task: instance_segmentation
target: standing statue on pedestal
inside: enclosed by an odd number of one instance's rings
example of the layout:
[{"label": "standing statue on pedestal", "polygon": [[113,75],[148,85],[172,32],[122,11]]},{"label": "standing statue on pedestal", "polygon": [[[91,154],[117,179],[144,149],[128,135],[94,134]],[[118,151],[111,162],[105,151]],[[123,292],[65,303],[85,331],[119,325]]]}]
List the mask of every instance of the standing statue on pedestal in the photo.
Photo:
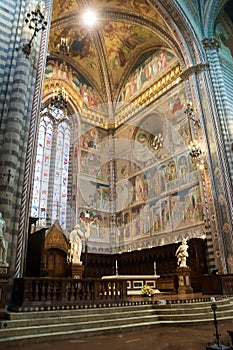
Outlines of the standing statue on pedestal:
[{"label": "standing statue on pedestal", "polygon": [[186,260],[189,255],[187,251],[188,249],[187,239],[185,238],[183,238],[182,241],[182,243],[178,248],[175,254],[177,258],[178,259],[177,264],[179,267],[187,267]]},{"label": "standing statue on pedestal", "polygon": [[0,211],[0,265],[2,264],[6,265],[6,258],[7,254],[6,243],[6,239],[5,241],[4,235],[6,228],[5,220],[2,218],[2,214]]},{"label": "standing statue on pedestal", "polygon": [[82,249],[82,243],[81,238],[85,237],[84,236],[83,233],[80,228],[80,226],[78,223],[74,228],[70,234],[69,243],[69,248],[68,252],[67,259],[68,262],[72,262],[74,264],[81,264],[81,259],[80,261]]}]

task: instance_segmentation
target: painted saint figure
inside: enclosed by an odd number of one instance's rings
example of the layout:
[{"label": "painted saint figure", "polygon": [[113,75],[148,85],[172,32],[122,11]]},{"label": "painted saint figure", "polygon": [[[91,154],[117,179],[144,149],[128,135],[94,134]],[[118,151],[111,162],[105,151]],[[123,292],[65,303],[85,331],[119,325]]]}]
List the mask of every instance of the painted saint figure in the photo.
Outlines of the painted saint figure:
[{"label": "painted saint figure", "polygon": [[187,239],[185,238],[183,238],[182,241],[182,243],[178,248],[175,254],[178,260],[177,263],[180,267],[187,267],[186,260],[189,255],[187,251],[188,249]]}]

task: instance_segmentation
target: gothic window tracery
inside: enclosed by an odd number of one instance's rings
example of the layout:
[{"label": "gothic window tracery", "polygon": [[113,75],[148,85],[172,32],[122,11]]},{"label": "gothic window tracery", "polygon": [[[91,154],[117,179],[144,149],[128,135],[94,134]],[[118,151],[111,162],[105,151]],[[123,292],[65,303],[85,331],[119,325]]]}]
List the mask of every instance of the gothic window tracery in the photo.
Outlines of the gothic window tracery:
[{"label": "gothic window tracery", "polygon": [[70,139],[71,137],[69,124],[67,118],[65,118],[63,111],[54,108],[50,110],[46,107],[41,114],[37,146],[35,165],[34,180],[32,197],[31,214],[32,217],[39,217],[39,226],[45,226],[49,223],[53,223],[57,219],[58,219],[62,228],[66,229],[67,197],[69,159]]}]

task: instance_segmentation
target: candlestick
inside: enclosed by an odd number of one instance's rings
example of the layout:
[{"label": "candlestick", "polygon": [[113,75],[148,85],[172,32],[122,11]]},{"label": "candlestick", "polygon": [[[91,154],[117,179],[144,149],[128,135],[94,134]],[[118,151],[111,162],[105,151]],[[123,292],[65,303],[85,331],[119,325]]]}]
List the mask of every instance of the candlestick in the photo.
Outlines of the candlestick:
[{"label": "candlestick", "polygon": [[154,273],[156,276],[156,262],[154,262]]},{"label": "candlestick", "polygon": [[116,259],[116,275],[118,275],[118,264]]}]

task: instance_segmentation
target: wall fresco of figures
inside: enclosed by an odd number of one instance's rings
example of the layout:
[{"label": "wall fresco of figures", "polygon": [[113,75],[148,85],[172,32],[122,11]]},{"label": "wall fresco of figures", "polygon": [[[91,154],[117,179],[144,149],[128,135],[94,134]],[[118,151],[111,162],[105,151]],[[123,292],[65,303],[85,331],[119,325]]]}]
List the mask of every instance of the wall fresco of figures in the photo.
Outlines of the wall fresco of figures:
[{"label": "wall fresco of figures", "polygon": [[[117,238],[120,245],[134,240],[143,239],[167,232],[177,232],[184,229],[188,229],[204,223],[203,209],[197,165],[190,158],[188,146],[190,139],[190,131],[187,118],[184,112],[186,100],[185,87],[181,84],[163,97],[153,110],[148,111],[148,115],[141,119],[133,126],[128,126],[128,143],[125,141],[127,137],[126,127],[115,136],[120,139],[124,140],[128,154],[127,158],[118,158],[116,162],[117,175],[116,198],[117,216],[116,214]],[[153,143],[160,134],[163,146],[153,149]]]},{"label": "wall fresco of figures", "polygon": [[84,77],[81,73],[75,70],[68,64],[64,61],[57,59],[48,59],[45,70],[45,80],[49,79],[51,85],[52,80],[57,80],[62,82],[63,81],[69,83],[76,91],[76,98],[79,102],[80,107],[82,108],[86,107],[91,108],[96,108],[98,104],[98,98],[96,92],[88,81]]},{"label": "wall fresco of figures", "polygon": [[[187,229],[203,224],[203,209],[197,165],[190,160],[188,145],[190,141],[190,131],[185,112],[184,114],[186,99],[184,85],[180,84],[161,98],[156,108],[152,108],[139,119],[119,129],[115,135],[115,142],[116,196],[115,200],[116,208],[116,234],[117,244],[121,244],[155,237],[157,235]],[[74,177],[73,181],[72,194],[78,208],[78,215],[84,215],[87,209],[95,221],[91,228],[91,241],[110,242],[109,229],[110,209],[109,148],[107,131],[83,124],[79,138],[75,143],[73,148],[75,164],[74,173],[79,173],[78,179]],[[154,143],[160,134],[162,147],[154,147]]]},{"label": "wall fresco of figures", "polygon": [[176,60],[173,54],[168,51],[163,49],[155,50],[155,53],[147,59],[135,69],[131,73],[127,81],[122,90],[120,97],[120,102],[126,101],[137,94],[141,93],[143,88],[144,90],[153,80],[153,82],[164,74],[164,73]]},{"label": "wall fresco of figures", "polygon": [[91,127],[86,124],[82,124],[80,136],[74,144],[73,151],[73,158],[76,164],[73,164],[74,168],[74,174],[79,174],[78,177],[74,176],[72,190],[72,198],[76,201],[77,211],[77,217],[84,215],[87,209],[95,223],[91,226],[91,241],[95,240],[105,242],[109,242],[109,236],[108,232],[109,222],[109,189],[108,166],[108,162],[103,152],[103,148],[105,147],[107,140],[106,132],[95,127]]}]

